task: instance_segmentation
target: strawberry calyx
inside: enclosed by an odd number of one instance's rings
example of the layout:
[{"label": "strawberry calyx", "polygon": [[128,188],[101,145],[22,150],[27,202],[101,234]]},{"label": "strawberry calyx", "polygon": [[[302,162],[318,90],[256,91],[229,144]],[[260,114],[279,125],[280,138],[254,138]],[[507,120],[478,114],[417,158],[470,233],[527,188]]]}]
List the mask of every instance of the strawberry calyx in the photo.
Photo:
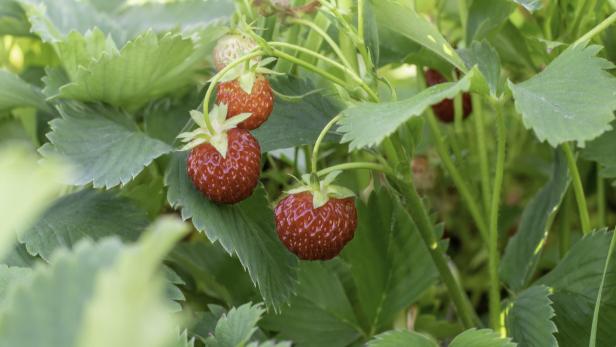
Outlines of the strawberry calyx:
[{"label": "strawberry calyx", "polygon": [[289,195],[298,194],[304,192],[311,192],[313,199],[313,208],[316,209],[323,206],[328,202],[330,198],[341,199],[349,198],[355,196],[355,193],[349,189],[344,187],[331,184],[342,171],[333,171],[322,179],[320,179],[314,174],[303,174],[301,180],[294,177],[300,186],[285,192]]},{"label": "strawberry calyx", "polygon": [[202,144],[207,143],[211,144],[224,158],[226,158],[228,147],[228,131],[237,127],[237,125],[251,116],[251,113],[242,113],[228,119],[227,118],[228,109],[226,104],[222,103],[213,107],[209,114],[209,125],[203,113],[199,111],[195,110],[190,111],[190,115],[193,120],[199,127],[191,132],[185,132],[178,135],[178,138],[186,144],[179,150],[183,151],[192,149]]},{"label": "strawberry calyx", "polygon": [[274,75],[284,75],[265,67],[277,60],[276,58],[270,57],[257,61],[251,60],[246,62],[246,64],[241,64],[236,66],[231,69],[220,78],[220,82],[227,82],[237,80],[242,90],[248,94],[251,94],[254,85],[258,77],[258,76],[267,74]]}]

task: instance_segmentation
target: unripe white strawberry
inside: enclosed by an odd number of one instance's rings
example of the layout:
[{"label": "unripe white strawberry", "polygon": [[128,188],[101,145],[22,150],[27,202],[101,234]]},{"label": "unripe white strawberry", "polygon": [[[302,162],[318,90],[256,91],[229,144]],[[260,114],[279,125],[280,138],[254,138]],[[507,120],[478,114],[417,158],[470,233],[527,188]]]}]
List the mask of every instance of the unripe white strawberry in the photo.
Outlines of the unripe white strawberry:
[{"label": "unripe white strawberry", "polygon": [[215,67],[219,71],[221,70],[230,63],[238,59],[251,51],[257,47],[257,44],[251,39],[245,36],[236,34],[228,35],[221,38],[217,43],[213,51],[213,58]]}]

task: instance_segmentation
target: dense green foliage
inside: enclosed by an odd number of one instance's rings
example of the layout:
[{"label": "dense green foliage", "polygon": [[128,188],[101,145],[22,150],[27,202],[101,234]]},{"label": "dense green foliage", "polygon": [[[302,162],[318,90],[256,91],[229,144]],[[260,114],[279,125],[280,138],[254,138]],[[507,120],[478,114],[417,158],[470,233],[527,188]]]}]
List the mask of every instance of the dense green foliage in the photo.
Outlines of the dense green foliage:
[{"label": "dense green foliage", "polygon": [[[135,0],[0,0],[0,347],[163,347],[416,346],[487,347],[616,346],[616,240],[613,236],[616,223],[616,0]],[[207,115],[215,101],[207,98],[223,76],[215,70],[211,55],[217,41],[232,29],[256,41],[258,55],[277,58],[266,63],[275,97],[274,110],[266,123],[252,133],[262,146],[261,181],[248,199],[230,206],[211,202],[195,188],[187,172],[187,153],[177,136],[196,127],[188,112],[198,110]],[[310,182],[340,169],[336,184],[354,191],[358,218],[355,236],[338,256],[329,261],[302,261],[286,249],[277,236],[274,207],[302,174]],[[450,98],[455,118],[452,123],[439,122],[437,105]],[[431,86],[425,78],[425,69],[437,70],[448,82]],[[473,112],[464,120],[464,94],[469,93]]]}]

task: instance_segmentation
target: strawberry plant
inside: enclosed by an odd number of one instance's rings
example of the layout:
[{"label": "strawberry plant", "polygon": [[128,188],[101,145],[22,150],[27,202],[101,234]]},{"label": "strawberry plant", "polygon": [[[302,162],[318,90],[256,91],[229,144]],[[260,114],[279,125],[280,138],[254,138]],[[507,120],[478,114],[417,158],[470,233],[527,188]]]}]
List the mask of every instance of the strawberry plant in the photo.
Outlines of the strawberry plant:
[{"label": "strawberry plant", "polygon": [[616,2],[612,0],[175,0],[0,0],[0,347],[72,347],[125,346],[137,347],[382,346],[608,347],[616,345],[616,272],[614,226],[616,222]]}]

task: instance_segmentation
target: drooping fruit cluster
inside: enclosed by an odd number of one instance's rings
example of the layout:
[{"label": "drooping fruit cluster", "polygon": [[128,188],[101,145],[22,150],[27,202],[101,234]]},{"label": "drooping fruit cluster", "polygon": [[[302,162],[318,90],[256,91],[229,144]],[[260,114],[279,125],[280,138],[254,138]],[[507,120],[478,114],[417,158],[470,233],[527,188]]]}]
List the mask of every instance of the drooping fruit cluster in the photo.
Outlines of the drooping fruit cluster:
[{"label": "drooping fruit cluster", "polygon": [[347,189],[329,184],[339,172],[336,172],[324,179],[315,190],[308,176],[304,180],[306,184],[287,193],[290,194],[280,201],[275,209],[276,227],[279,238],[284,245],[301,259],[306,260],[327,260],[337,256],[348,242],[353,238],[357,224],[357,214],[354,199],[354,194]]},{"label": "drooping fruit cluster", "polygon": [[[261,66],[272,61],[257,57],[224,72],[218,88],[217,103],[207,115],[193,110],[190,115],[199,127],[194,131],[180,134],[179,138],[187,143],[182,150],[191,150],[187,160],[187,172],[195,187],[213,202],[224,204],[232,204],[242,201],[250,196],[259,182],[261,163],[261,152],[259,143],[249,131],[257,128],[265,122],[273,111],[274,101],[273,93],[268,81],[259,71],[269,71]],[[217,69],[222,70],[230,64],[257,48],[256,43],[245,36],[233,34],[222,37],[214,50],[214,62]]]},{"label": "drooping fruit cluster", "polygon": [[[432,106],[434,112],[438,119],[445,123],[452,123],[455,119],[455,111],[454,100],[450,99],[446,99]],[[426,82],[428,86],[436,85],[447,81],[443,75],[438,71],[434,69],[426,69],[425,74]],[[462,94],[462,118],[465,119],[472,113],[472,101],[469,93],[466,92]]]}]

